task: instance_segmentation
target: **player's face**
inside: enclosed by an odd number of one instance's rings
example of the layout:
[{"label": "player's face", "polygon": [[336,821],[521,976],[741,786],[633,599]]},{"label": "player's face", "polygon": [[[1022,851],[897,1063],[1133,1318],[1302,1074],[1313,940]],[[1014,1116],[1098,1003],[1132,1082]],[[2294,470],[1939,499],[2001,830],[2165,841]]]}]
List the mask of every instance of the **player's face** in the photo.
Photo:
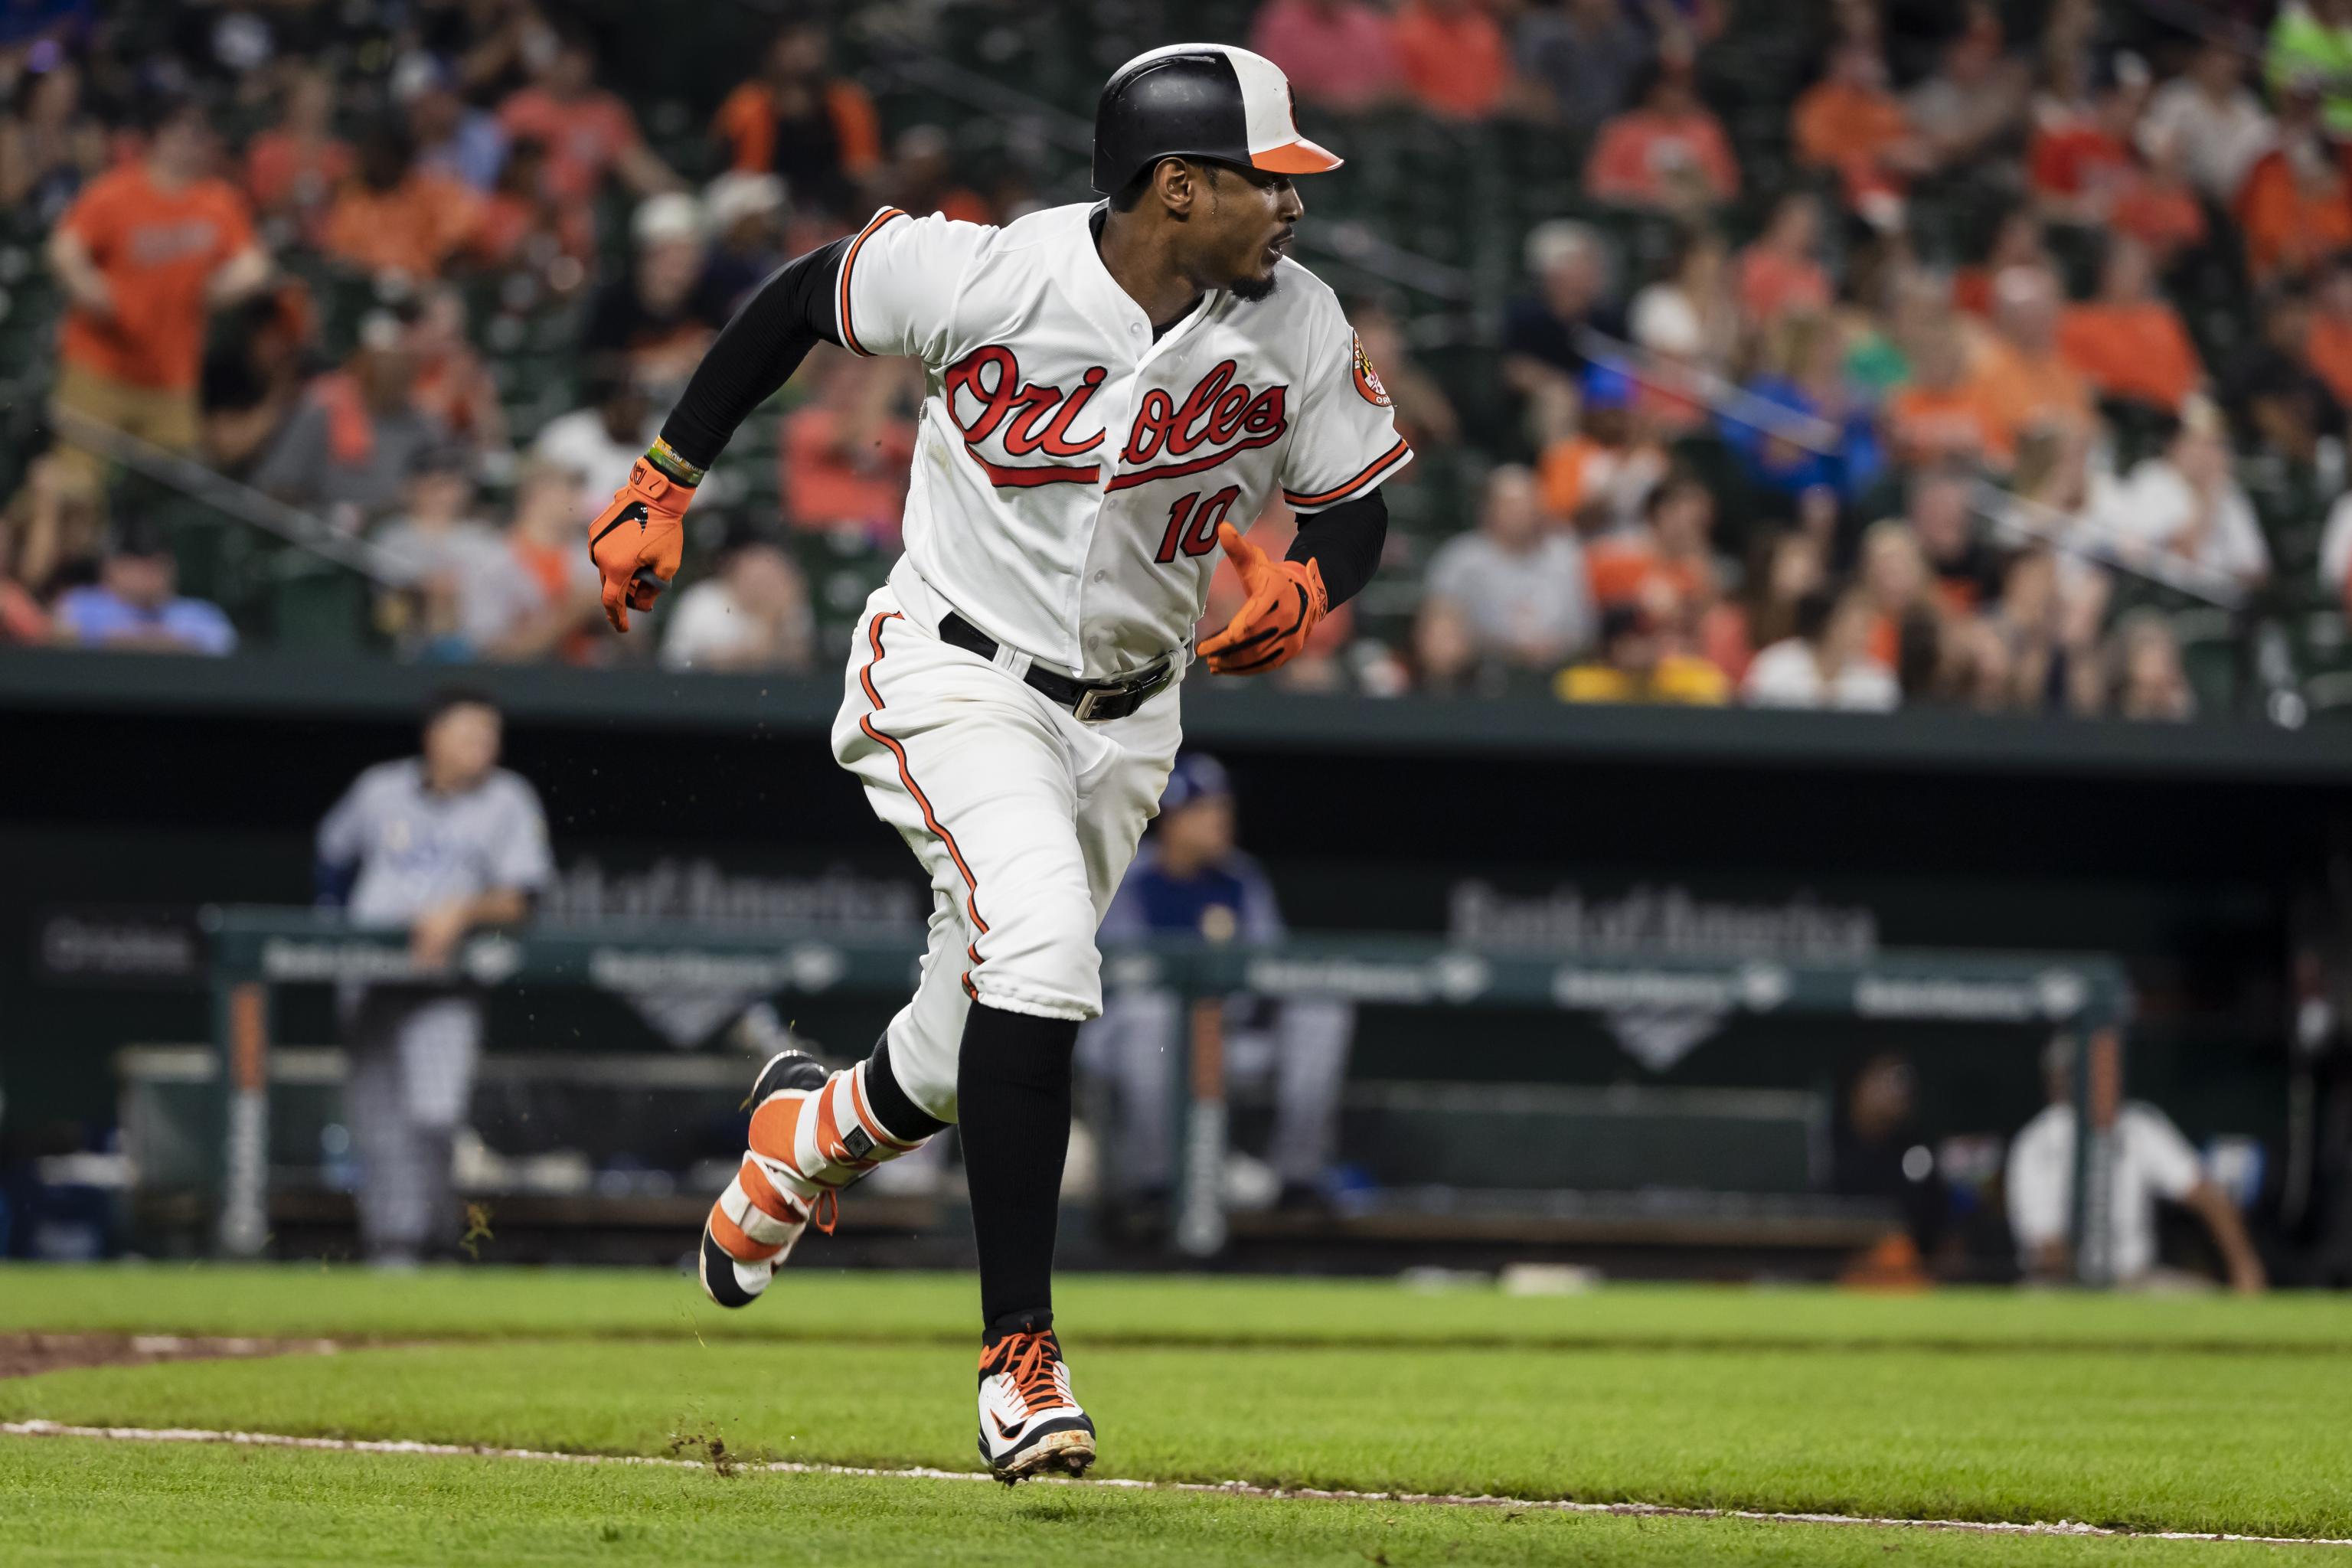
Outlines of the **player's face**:
[{"label": "player's face", "polygon": [[444,711],[424,733],[424,750],[427,770],[436,787],[451,790],[467,788],[489,771],[499,760],[502,723],[497,710],[477,703],[460,703]]},{"label": "player's face", "polygon": [[1209,165],[1209,202],[1200,237],[1203,274],[1222,280],[1222,286],[1245,301],[1264,299],[1273,291],[1277,279],[1276,266],[1288,250],[1304,206],[1289,176],[1220,164]]}]

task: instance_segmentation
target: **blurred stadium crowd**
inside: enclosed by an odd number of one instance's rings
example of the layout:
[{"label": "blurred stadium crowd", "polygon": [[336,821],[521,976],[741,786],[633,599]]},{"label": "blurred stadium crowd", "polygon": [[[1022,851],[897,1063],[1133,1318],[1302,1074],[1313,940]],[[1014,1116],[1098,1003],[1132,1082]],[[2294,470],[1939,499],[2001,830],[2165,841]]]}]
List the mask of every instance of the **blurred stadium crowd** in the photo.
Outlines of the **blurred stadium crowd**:
[{"label": "blurred stadium crowd", "polygon": [[1186,29],[1248,41],[1291,73],[1309,130],[1352,163],[1303,191],[1321,251],[1423,459],[1390,488],[1397,523],[1382,578],[1280,677],[1297,689],[1553,693],[1561,699],[1885,709],[1917,704],[2167,720],[2255,702],[2284,721],[2352,700],[2352,519],[2344,452],[2352,385],[2352,0],[2243,0],[2181,11],[2074,0],[1844,0],[1797,7],[1745,0],[1223,0],[1163,16],[1146,0],[1102,0],[1077,29],[1062,8],[938,0],[763,16],[764,49],[700,56],[710,101],[636,91],[596,10],[517,0],[237,0],[168,5],[41,0],[0,14],[0,375],[8,389],[8,503],[0,522],[0,640],[229,651],[239,642],[377,649],[416,659],[657,660],[681,669],[822,669],[894,552],[920,371],[827,352],[737,438],[652,646],[603,637],[580,522],[646,443],[712,334],[773,265],[853,226],[880,203],[989,222],[1082,194],[1071,136],[1109,65]]}]

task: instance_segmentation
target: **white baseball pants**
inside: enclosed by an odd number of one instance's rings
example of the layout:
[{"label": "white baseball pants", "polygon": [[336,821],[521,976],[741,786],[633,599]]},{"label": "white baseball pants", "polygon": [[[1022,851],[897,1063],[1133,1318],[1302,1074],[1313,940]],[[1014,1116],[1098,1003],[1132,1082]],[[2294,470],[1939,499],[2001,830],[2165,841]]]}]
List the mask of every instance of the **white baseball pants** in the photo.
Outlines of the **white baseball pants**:
[{"label": "white baseball pants", "polygon": [[875,813],[905,838],[929,875],[935,900],[917,994],[888,1025],[891,1069],[912,1102],[942,1121],[956,1120],[959,1054],[966,1012],[974,999],[1007,1011],[1078,1021],[1097,1016],[1102,1002],[1096,931],[1160,797],[1181,740],[1179,679],[1127,718],[1087,724],[1007,671],[946,642],[887,584],[869,598],[852,645],[845,697],[831,734],[835,759],[861,780]]}]

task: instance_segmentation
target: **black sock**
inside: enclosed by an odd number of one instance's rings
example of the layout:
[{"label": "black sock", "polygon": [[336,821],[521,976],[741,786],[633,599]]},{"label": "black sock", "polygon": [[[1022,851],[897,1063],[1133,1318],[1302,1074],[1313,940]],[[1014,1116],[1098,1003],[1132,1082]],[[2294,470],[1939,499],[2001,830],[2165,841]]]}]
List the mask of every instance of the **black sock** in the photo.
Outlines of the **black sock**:
[{"label": "black sock", "polygon": [[975,1003],[969,1011],[961,1046],[959,1068],[959,1121],[980,1261],[982,1314],[990,1336],[1051,1326],[1051,1277],[1060,1186],[1072,1115],[1072,1059],[1079,1024],[1015,1013]]},{"label": "black sock", "polygon": [[926,1113],[910,1100],[890,1069],[886,1032],[867,1059],[865,1087],[868,1107],[886,1132],[900,1142],[916,1143],[945,1129],[946,1123]]}]

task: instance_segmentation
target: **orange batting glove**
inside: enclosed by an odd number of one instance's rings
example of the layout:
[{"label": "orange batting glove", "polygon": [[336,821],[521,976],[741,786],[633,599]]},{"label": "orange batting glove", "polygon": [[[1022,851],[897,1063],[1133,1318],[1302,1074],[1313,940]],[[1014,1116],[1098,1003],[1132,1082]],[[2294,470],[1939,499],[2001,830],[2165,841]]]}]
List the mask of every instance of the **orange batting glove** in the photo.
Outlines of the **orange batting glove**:
[{"label": "orange batting glove", "polygon": [[695,489],[668,477],[642,457],[634,463],[629,479],[589,525],[591,556],[603,578],[602,601],[607,618],[617,632],[628,631],[630,609],[651,611],[659,594],[670,584],[680,566],[683,543],[682,519]]},{"label": "orange batting glove", "polygon": [[1198,650],[1215,674],[1254,674],[1276,668],[1298,654],[1328,608],[1328,595],[1316,562],[1274,561],[1229,522],[1220,522],[1219,539],[1248,596],[1223,631],[1200,644]]}]

